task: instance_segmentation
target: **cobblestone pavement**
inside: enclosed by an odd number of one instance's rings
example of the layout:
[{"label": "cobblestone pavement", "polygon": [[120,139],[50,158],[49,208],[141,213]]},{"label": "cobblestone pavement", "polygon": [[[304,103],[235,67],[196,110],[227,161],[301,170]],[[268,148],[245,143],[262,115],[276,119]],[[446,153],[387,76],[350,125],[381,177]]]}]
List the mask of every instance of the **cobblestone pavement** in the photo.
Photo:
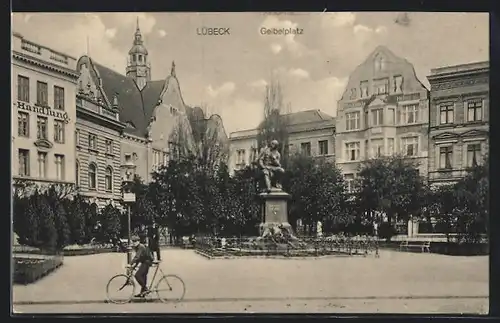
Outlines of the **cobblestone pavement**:
[{"label": "cobblestone pavement", "polygon": [[13,289],[14,311],[25,313],[42,312],[46,313],[67,312],[77,313],[136,312],[297,312],[323,312],[438,313],[486,313],[488,304],[488,256],[458,257],[432,254],[402,253],[394,251],[381,251],[381,258],[365,257],[329,257],[313,259],[225,259],[209,260],[190,250],[167,249],[162,252],[164,262],[160,265],[165,272],[177,274],[182,277],[186,285],[185,301],[179,304],[143,303],[134,303],[123,305],[104,304],[106,284],[110,277],[122,271],[126,261],[126,254],[103,254],[88,256],[65,257],[63,266],[54,273],[31,285],[15,285]]}]

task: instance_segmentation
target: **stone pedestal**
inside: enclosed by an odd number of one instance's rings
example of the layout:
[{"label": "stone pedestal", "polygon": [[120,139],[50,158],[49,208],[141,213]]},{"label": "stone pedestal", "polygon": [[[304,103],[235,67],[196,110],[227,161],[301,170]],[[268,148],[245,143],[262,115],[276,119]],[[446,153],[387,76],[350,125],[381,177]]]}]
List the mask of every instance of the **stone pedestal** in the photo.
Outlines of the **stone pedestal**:
[{"label": "stone pedestal", "polygon": [[259,194],[259,195],[263,202],[262,213],[263,217],[263,221],[260,225],[260,230],[261,234],[268,228],[275,226],[281,226],[287,230],[291,230],[291,226],[288,222],[288,201],[291,197],[291,195],[281,190],[277,189],[273,189],[268,193],[263,193]]}]

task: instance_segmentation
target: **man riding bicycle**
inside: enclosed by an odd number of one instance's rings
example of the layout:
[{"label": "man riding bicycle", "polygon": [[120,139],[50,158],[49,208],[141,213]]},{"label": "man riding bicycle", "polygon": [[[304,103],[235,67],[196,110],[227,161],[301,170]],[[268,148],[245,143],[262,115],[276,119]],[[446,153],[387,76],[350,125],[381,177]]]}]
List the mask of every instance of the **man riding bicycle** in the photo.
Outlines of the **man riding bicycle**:
[{"label": "man riding bicycle", "polygon": [[147,277],[149,269],[152,265],[153,259],[152,253],[146,245],[146,235],[141,233],[139,237],[135,237],[132,239],[134,248],[136,252],[134,257],[131,262],[127,267],[132,270],[136,268],[137,265],[139,265],[139,269],[137,270],[134,276],[141,288],[140,294],[135,295],[135,297],[143,297],[150,292],[147,287]]}]

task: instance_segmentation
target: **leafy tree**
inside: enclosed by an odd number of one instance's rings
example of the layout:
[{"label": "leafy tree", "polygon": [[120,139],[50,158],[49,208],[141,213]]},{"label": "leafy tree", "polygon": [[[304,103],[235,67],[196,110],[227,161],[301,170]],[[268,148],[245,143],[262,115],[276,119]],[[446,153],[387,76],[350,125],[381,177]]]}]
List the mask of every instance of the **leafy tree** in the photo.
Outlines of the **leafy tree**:
[{"label": "leafy tree", "polygon": [[[254,172],[250,167],[246,171],[240,172],[230,180],[230,189],[232,193],[228,202],[232,202],[229,209],[230,213],[229,215],[233,214],[235,219],[234,223],[237,225],[236,229],[239,230],[238,234],[245,235],[258,235],[258,225],[262,221],[261,206],[261,201],[258,200],[258,185]],[[231,217],[226,216],[226,220],[231,220]]]},{"label": "leafy tree", "polygon": [[286,171],[284,186],[286,191],[292,195],[293,201],[290,206],[290,217],[289,222],[294,225],[298,219],[301,219],[304,225],[308,228],[310,234],[313,227],[317,221],[321,221],[323,224],[324,231],[333,230],[340,226],[344,226],[353,221],[352,215],[346,212],[347,203],[344,191],[344,184],[342,175],[338,168],[332,163],[324,159],[305,156],[303,155],[294,155],[289,162],[289,166]]},{"label": "leafy tree", "polygon": [[36,195],[36,211],[38,215],[39,225],[38,227],[39,231],[38,230],[39,247],[45,248],[51,250],[55,250],[57,246],[58,238],[58,234],[55,222],[55,216],[52,208],[48,201],[46,195]]},{"label": "leafy tree", "polygon": [[436,232],[444,232],[449,242],[451,239],[451,233],[455,233],[458,220],[456,211],[457,201],[457,197],[454,185],[450,184],[445,184],[433,189],[431,193],[432,195],[432,204],[430,204],[433,208],[435,212],[436,226]]},{"label": "leafy tree", "polygon": [[84,210],[88,207],[85,202],[81,196],[76,195],[73,200],[68,203],[68,210],[67,215],[68,223],[70,230],[70,236],[69,238],[70,244],[79,244],[84,242],[86,237],[85,229],[86,227]]},{"label": "leafy tree", "polygon": [[[18,235],[20,244],[23,245],[36,246],[38,243],[38,218],[36,210],[36,206],[34,205],[33,196],[31,198],[27,197],[21,197],[16,194],[13,198],[13,226],[14,232]],[[38,193],[35,193],[36,196]]]},{"label": "leafy tree", "polygon": [[56,201],[56,207],[53,211],[54,215],[54,223],[57,233],[57,237],[56,246],[58,250],[60,250],[65,247],[69,243],[70,239],[70,234],[71,234],[67,219],[67,213],[64,206],[64,201]]},{"label": "leafy tree", "polygon": [[85,238],[84,243],[89,243],[92,239],[97,237],[99,233],[98,229],[99,218],[98,209],[96,204],[90,204],[85,202],[81,204],[83,212],[84,217],[85,229]]},{"label": "leafy tree", "polygon": [[121,215],[117,208],[113,207],[113,206],[109,204],[101,211],[101,215],[100,219],[103,241],[101,242],[109,242],[119,236],[121,229]]},{"label": "leafy tree", "polygon": [[386,213],[389,225],[393,225],[393,220],[397,215],[398,219],[406,221],[412,216],[420,215],[425,186],[424,178],[419,175],[417,162],[400,156],[392,156],[366,160],[361,166],[358,174],[357,189],[358,202],[365,211],[370,212],[377,211]]},{"label": "leafy tree", "polygon": [[457,232],[459,241],[472,242],[472,243],[481,241],[481,234],[488,233],[489,213],[489,164],[487,156],[484,163],[480,165],[475,165],[468,170],[468,174],[462,179],[455,184],[454,188],[456,199],[455,213],[457,214]]},{"label": "leafy tree", "polygon": [[73,189],[71,185],[61,184],[54,184],[56,185],[51,185],[43,195],[47,203],[52,211],[55,228],[57,232],[56,248],[61,249],[69,243],[70,230],[67,219],[67,213],[64,204],[72,190]]},{"label": "leafy tree", "polygon": [[135,228],[139,227],[141,225],[147,225],[152,224],[155,219],[157,218],[156,213],[156,209],[153,203],[148,199],[146,195],[136,197],[136,202],[133,206],[132,221],[132,227]]}]

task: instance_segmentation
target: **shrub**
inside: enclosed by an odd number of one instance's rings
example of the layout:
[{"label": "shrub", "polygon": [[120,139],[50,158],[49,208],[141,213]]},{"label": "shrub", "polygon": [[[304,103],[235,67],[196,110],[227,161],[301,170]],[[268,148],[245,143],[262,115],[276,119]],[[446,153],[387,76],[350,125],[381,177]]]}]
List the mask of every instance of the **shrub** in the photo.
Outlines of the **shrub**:
[{"label": "shrub", "polygon": [[387,222],[385,222],[381,224],[378,230],[378,234],[380,238],[385,239],[389,241],[393,236],[397,235],[397,231],[395,227]]}]

